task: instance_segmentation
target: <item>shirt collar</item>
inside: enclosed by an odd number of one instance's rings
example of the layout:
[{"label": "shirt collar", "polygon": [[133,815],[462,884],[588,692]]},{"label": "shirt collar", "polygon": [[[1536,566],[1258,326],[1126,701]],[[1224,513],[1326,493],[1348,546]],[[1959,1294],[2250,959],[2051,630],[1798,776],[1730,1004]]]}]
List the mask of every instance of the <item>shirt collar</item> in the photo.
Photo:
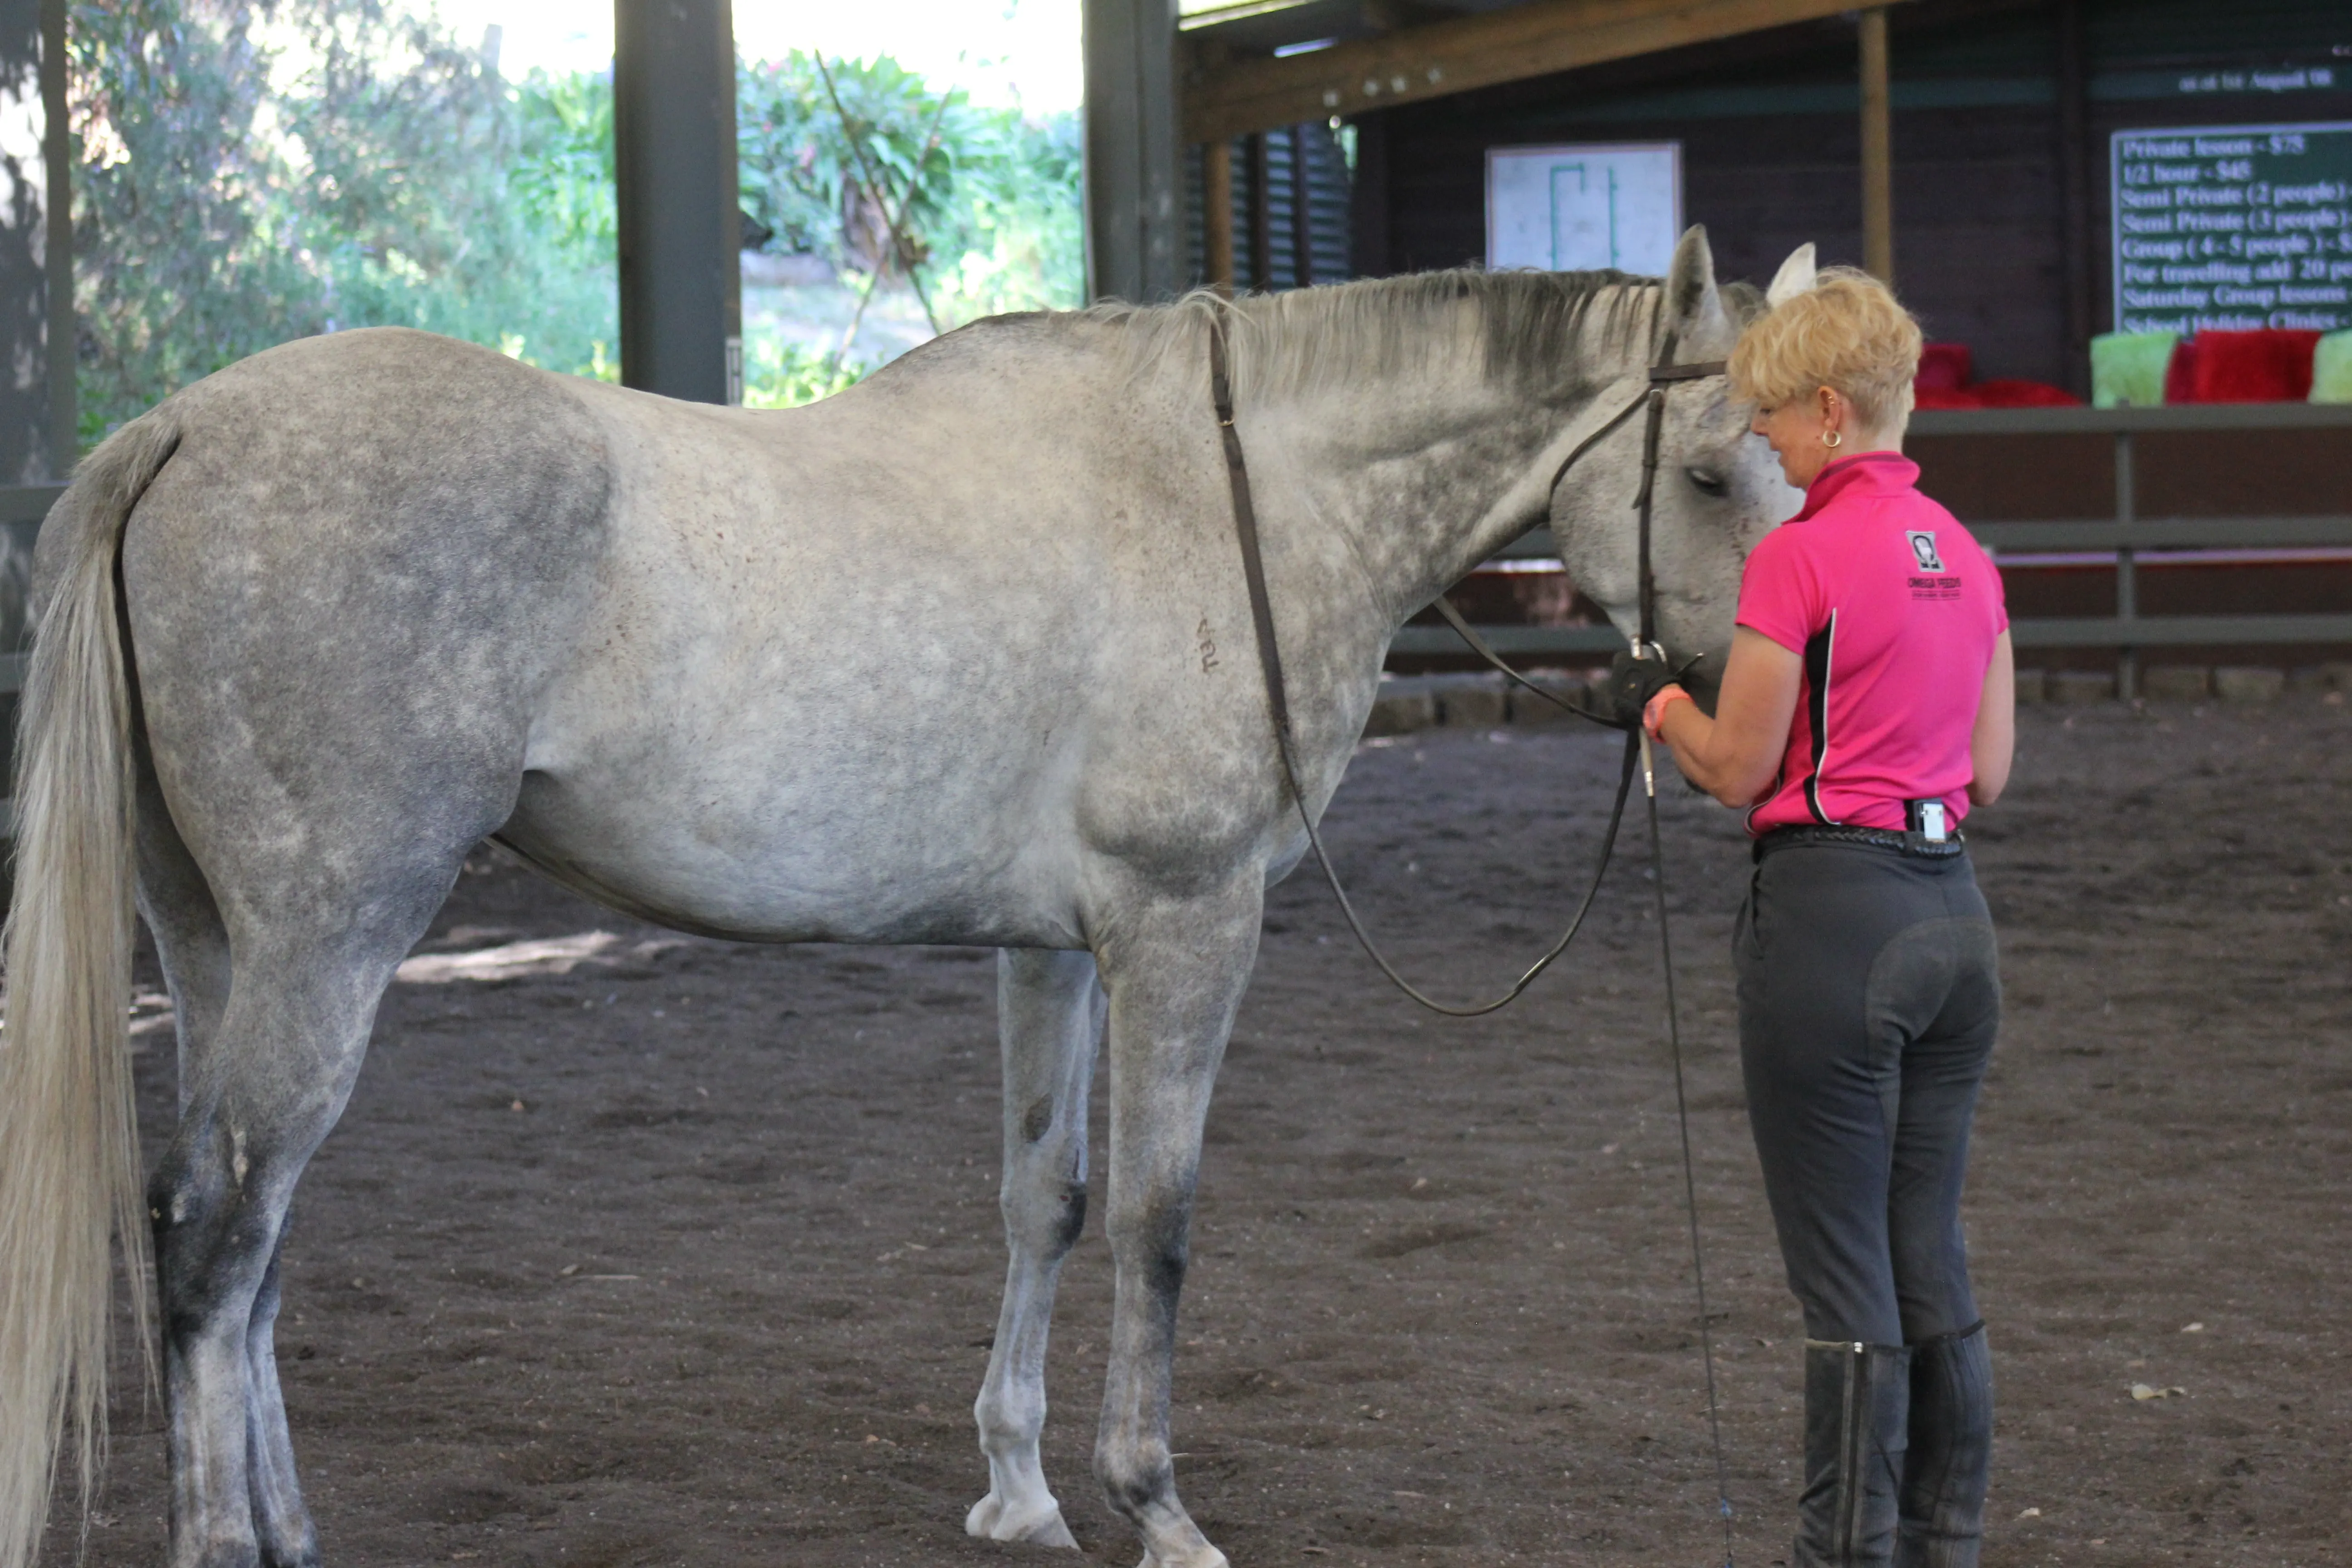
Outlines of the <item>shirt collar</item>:
[{"label": "shirt collar", "polygon": [[1897,451],[1872,451],[1837,458],[1823,468],[1810,486],[1802,507],[1792,521],[1803,521],[1814,516],[1837,497],[1853,489],[1885,495],[1913,488],[1920,472],[1916,464]]}]

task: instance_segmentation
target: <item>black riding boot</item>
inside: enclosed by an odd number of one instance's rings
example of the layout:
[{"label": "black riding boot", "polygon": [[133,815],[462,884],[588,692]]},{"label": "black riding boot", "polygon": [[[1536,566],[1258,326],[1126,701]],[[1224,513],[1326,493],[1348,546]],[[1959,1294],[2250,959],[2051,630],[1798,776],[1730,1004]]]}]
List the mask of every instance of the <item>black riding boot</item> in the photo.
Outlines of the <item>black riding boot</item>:
[{"label": "black riding boot", "polygon": [[1896,1496],[1904,1476],[1910,1383],[1909,1347],[1808,1340],[1806,1345],[1805,1486],[1800,1499],[1794,1568],[1885,1568],[1893,1560],[1896,1532]]},{"label": "black riding boot", "polygon": [[1909,1446],[1901,1494],[1897,1568],[1976,1568],[1979,1559],[1993,1423],[1991,1373],[1984,1327],[1980,1321],[1968,1330],[1926,1341],[1911,1348]]}]

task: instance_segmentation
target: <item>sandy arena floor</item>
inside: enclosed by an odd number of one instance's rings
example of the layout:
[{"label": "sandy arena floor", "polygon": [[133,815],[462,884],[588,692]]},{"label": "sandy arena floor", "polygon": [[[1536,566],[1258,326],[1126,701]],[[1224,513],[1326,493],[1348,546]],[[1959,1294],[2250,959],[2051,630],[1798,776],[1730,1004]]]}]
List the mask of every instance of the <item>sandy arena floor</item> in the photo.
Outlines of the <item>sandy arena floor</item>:
[{"label": "sandy arena floor", "polygon": [[[967,1542],[961,1520],[986,1483],[970,1421],[1000,1286],[992,963],[979,951],[735,948],[640,927],[482,857],[456,889],[428,952],[571,937],[518,972],[395,986],[356,1096],[299,1199],[280,1346],[289,1405],[328,1561],[339,1564],[1048,1564],[1068,1556]],[[1990,1564],[2312,1564],[2338,1562],[2352,1533],[2352,1026],[2345,1005],[2352,947],[2352,710],[2302,698],[2266,710],[2030,710],[2012,796],[1974,825],[1980,874],[2002,925],[2010,1017],[1981,1119],[1969,1221],[2001,1388]],[[1263,955],[1213,1111],[1177,1379],[1182,1496],[1236,1564],[1708,1564],[1718,1552],[1649,894],[1635,859],[1612,879],[1587,944],[1510,1013],[1476,1024],[1426,1018],[1388,991],[1345,938],[1327,891],[1302,872],[1271,896]],[[1409,970],[1456,995],[1494,986],[1560,919],[1605,810],[1613,742],[1569,731],[1435,731],[1363,751],[1331,816],[1335,849]],[[1666,826],[1740,1563],[1785,1558],[1796,1448],[1799,1352],[1744,1123],[1732,1039],[1727,931],[1746,865],[1733,816],[1676,788]],[[1065,1273],[1046,1462],[1088,1562],[1130,1563],[1137,1549],[1087,1473],[1109,1301],[1108,1252],[1092,1230]],[[156,1422],[130,1381],[89,1562],[159,1563],[163,1477]],[[150,1136],[168,1116],[170,1031],[151,1004],[139,1040]]]}]

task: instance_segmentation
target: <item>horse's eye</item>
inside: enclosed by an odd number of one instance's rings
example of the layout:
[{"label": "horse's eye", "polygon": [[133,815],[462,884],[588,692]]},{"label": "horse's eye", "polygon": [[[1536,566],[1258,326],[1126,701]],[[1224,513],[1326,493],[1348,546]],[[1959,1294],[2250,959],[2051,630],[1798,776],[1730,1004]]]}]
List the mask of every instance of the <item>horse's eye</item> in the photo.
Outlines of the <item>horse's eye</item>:
[{"label": "horse's eye", "polygon": [[1706,469],[1694,468],[1686,470],[1689,480],[1697,489],[1710,496],[1721,497],[1727,494],[1729,487],[1728,480],[1722,476]]}]

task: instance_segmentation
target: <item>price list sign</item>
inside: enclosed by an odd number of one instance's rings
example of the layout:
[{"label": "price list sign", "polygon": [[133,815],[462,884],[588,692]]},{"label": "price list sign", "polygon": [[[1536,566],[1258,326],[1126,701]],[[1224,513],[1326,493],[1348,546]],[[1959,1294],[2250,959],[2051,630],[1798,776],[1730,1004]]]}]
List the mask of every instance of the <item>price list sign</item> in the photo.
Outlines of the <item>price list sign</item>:
[{"label": "price list sign", "polygon": [[2240,331],[2272,328],[2336,331],[2352,328],[2352,123],[2118,132],[2111,141],[2116,326],[2125,331]]}]

